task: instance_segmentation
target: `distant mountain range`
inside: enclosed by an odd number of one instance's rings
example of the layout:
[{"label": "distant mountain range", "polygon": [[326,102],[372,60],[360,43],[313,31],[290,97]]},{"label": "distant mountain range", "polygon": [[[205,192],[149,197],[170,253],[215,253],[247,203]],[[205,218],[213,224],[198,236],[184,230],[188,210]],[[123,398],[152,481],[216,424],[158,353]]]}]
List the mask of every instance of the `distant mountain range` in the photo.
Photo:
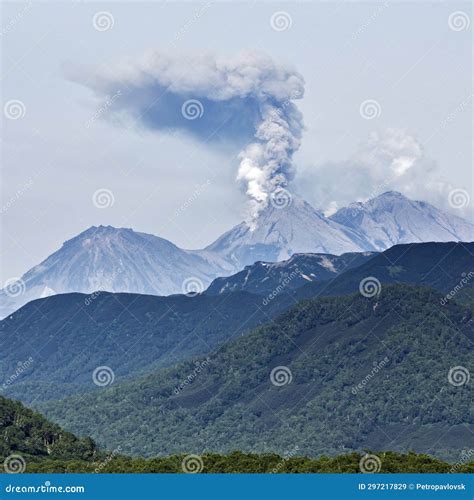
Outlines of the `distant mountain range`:
[{"label": "distant mountain range", "polygon": [[472,241],[474,237],[474,225],[457,217],[444,213],[427,203],[411,201],[399,193],[387,192],[365,203],[355,203],[328,218],[301,199],[294,196],[286,207],[269,206],[251,223],[244,222],[233,228],[203,250],[190,251],[181,249],[167,240],[130,229],[99,226],[90,228],[63,244],[61,248],[22,276],[17,288],[21,293],[9,293],[5,289],[0,292],[0,316],[4,317],[31,300],[53,294],[73,292],[90,293],[99,290],[159,295],[202,292],[215,278],[227,276],[259,261],[281,261],[299,253],[321,253],[339,255],[350,252],[382,251],[395,244],[407,242],[440,241]]},{"label": "distant mountain range", "polygon": [[329,296],[340,295],[358,292],[366,279],[368,287],[378,288],[377,280],[382,285],[402,283],[417,285],[434,288],[452,296],[457,301],[474,301],[474,243],[449,243],[425,243],[396,245],[379,254],[354,269],[336,276],[332,280],[320,283],[309,283],[293,292],[296,301],[321,295]]},{"label": "distant mountain range", "polygon": [[170,367],[191,358],[205,355],[254,328],[268,322],[300,301],[308,298],[358,293],[363,280],[368,278],[374,288],[373,296],[383,295],[386,284],[406,283],[435,288],[444,296],[452,292],[454,296],[446,301],[474,302],[474,278],[473,261],[474,243],[426,243],[395,246],[381,254],[309,255],[298,255],[277,265],[258,263],[224,281],[218,280],[212,284],[207,292],[193,297],[179,295],[166,297],[132,294],[95,293],[88,295],[74,293],[58,295],[32,301],[0,322],[0,386],[17,372],[17,366],[32,358],[27,367],[4,388],[4,393],[26,402],[56,398],[93,389],[92,374],[95,367],[103,365],[111,367],[117,380],[135,376],[153,369]]},{"label": "distant mountain range", "polygon": [[355,230],[325,217],[323,213],[315,209],[307,202],[294,196],[289,205],[283,208],[279,208],[269,204],[251,224],[243,222],[224,234],[209,246],[205,250],[217,254],[229,262],[234,268],[238,270],[259,260],[274,262],[287,259],[296,253],[328,253],[338,255],[349,252],[358,252],[370,249],[364,247],[364,242]]},{"label": "distant mountain range", "polygon": [[347,207],[341,209],[330,217],[331,220],[350,228],[357,232],[364,241],[362,245],[365,249],[384,250],[396,244],[405,243],[461,241],[474,241],[474,225],[458,217],[446,213],[423,201],[413,201],[407,198],[400,193],[391,191],[383,194],[364,203],[353,203]]},{"label": "distant mountain range", "polygon": [[455,289],[459,299],[474,299],[473,289],[474,279],[474,243],[449,243],[423,243],[396,245],[381,253],[370,252],[345,254],[338,256],[323,254],[298,254],[286,261],[276,263],[266,262],[258,262],[233,275],[214,280],[205,293],[210,295],[223,294],[235,291],[245,291],[267,296],[267,301],[281,294],[290,295],[294,301],[321,295],[342,295],[357,292],[363,280],[369,277],[374,285],[402,283],[429,286],[447,293]]},{"label": "distant mountain range", "polygon": [[216,278],[204,293],[210,295],[215,295],[232,292],[239,291],[268,295],[277,294],[283,289],[287,291],[295,290],[309,283],[318,283],[328,280],[349,269],[359,266],[377,254],[374,252],[364,252],[360,253],[347,253],[339,256],[328,254],[295,254],[290,259],[278,262],[265,262],[259,261],[252,265],[247,266],[241,271],[231,276]]},{"label": "distant mountain range", "polygon": [[[217,258],[211,263],[206,260],[204,251],[202,255],[180,249],[169,241],[149,234],[136,232],[131,229],[106,226],[90,228],[64,243],[62,247],[38,265],[34,267],[21,277],[25,292],[17,296],[10,296],[3,291],[0,296],[0,312],[5,316],[31,300],[55,294],[78,292],[90,294],[95,291],[127,292],[157,295],[167,295],[189,291],[202,291],[207,284],[218,275],[229,273],[218,265]],[[187,278],[192,279],[190,288],[185,284]]]},{"label": "distant mountain range", "polygon": [[474,241],[474,225],[456,216],[442,212],[426,202],[411,201],[400,193],[391,191],[383,194],[365,203],[355,203],[328,218],[303,200],[294,196],[283,209],[269,205],[252,224],[241,223],[223,235],[205,249],[216,254],[233,264],[237,271],[259,260],[276,262],[287,259],[297,253],[328,253],[336,255],[349,252],[374,251],[382,251],[396,244],[403,243],[462,241]]},{"label": "distant mountain range", "polygon": [[[474,423],[472,412],[472,385],[461,385],[464,367],[472,366],[474,333],[472,310],[453,301],[443,306],[440,291],[404,285],[388,285],[379,296],[367,298],[359,294],[343,297],[320,298],[298,304],[275,322],[236,339],[204,358],[191,360],[170,368],[149,373],[142,377],[87,394],[36,405],[50,418],[79,435],[90,435],[109,450],[120,445],[123,452],[151,456],[159,454],[245,451],[286,453],[296,447],[301,455],[316,456],[366,449],[414,450],[459,461],[459,453],[472,438]],[[448,373],[454,367],[461,371],[455,381],[459,386],[449,383]]]}]

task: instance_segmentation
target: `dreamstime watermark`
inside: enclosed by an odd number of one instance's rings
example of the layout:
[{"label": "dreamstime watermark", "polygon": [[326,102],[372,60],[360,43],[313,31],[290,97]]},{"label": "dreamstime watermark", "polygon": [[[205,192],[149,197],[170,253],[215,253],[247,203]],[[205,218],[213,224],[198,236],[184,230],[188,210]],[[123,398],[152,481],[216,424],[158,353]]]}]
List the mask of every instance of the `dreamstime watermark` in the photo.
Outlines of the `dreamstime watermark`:
[{"label": "dreamstime watermark", "polygon": [[0,215],[4,215],[12,206],[14,206],[17,201],[21,199],[26,192],[34,185],[34,177],[30,177],[4,204],[0,208]]},{"label": "dreamstime watermark", "polygon": [[3,291],[6,295],[12,298],[18,297],[26,292],[26,283],[22,278],[18,277],[12,277],[7,280],[4,284]]},{"label": "dreamstime watermark", "polygon": [[174,46],[189,30],[189,29],[201,19],[211,6],[214,2],[207,2],[207,3],[195,10],[191,18],[182,25],[175,35],[172,44]]},{"label": "dreamstime watermark", "polygon": [[365,278],[360,282],[359,287],[359,291],[363,296],[367,298],[371,298],[380,295],[382,286],[379,280],[376,277],[370,276]]},{"label": "dreamstime watermark", "polygon": [[456,32],[465,31],[469,29],[471,22],[470,17],[467,12],[461,11],[455,11],[450,14],[448,18],[448,25],[450,29]]},{"label": "dreamstime watermark", "polygon": [[95,385],[100,387],[104,387],[112,384],[115,379],[115,375],[114,371],[109,367],[104,365],[99,367],[95,368],[92,374],[92,379]]},{"label": "dreamstime watermark", "polygon": [[26,113],[26,106],[23,101],[17,99],[13,99],[8,101],[4,105],[4,115],[7,119],[14,120],[20,119],[25,117]]},{"label": "dreamstime watermark", "polygon": [[85,306],[89,306],[96,298],[100,296],[103,292],[102,290],[98,290],[88,295],[84,301]]},{"label": "dreamstime watermark", "polygon": [[121,446],[119,446],[115,449],[109,454],[107,456],[104,460],[98,463],[94,470],[94,473],[100,473],[116,456],[120,454],[122,449]]},{"label": "dreamstime watermark", "polygon": [[101,209],[108,208],[112,207],[115,202],[115,198],[113,193],[111,190],[104,188],[100,188],[93,193],[92,198],[93,205],[97,208]]},{"label": "dreamstime watermark", "polygon": [[272,473],[277,473],[281,471],[285,466],[286,462],[295,456],[299,450],[299,446],[295,446],[293,449],[288,452],[285,453],[282,460],[269,472]]},{"label": "dreamstime watermark", "polygon": [[468,206],[470,202],[470,198],[469,193],[465,190],[460,188],[451,190],[448,196],[448,200],[449,204],[452,208],[459,209],[464,208]]},{"label": "dreamstime watermark", "polygon": [[106,96],[103,105],[96,110],[92,117],[87,120],[84,125],[85,128],[90,128],[108,109],[112,107],[114,103],[118,98],[122,96],[122,91],[118,90],[116,93],[111,96]]},{"label": "dreamstime watermark", "polygon": [[288,119],[285,114],[285,110],[291,105],[293,100],[301,98],[303,94],[300,90],[292,90],[287,98],[280,104],[276,107],[274,106],[270,109],[269,114],[275,119],[282,118],[286,120]]},{"label": "dreamstime watermark", "polygon": [[111,12],[107,11],[100,11],[95,13],[92,19],[92,24],[95,30],[102,32],[108,31],[114,27],[115,21],[114,17]]},{"label": "dreamstime watermark", "polygon": [[270,25],[273,30],[279,32],[286,31],[292,28],[293,21],[291,15],[285,11],[278,11],[273,13],[270,19]]},{"label": "dreamstime watermark", "polygon": [[[97,290],[87,296],[84,300],[85,307],[86,306],[88,306],[92,304],[96,298],[98,298],[105,291],[104,289],[108,288],[106,284],[104,283],[99,285]],[[108,276],[108,281],[112,284],[116,277],[120,275],[124,270],[124,268],[120,267],[112,272],[110,276]]]},{"label": "dreamstime watermark", "polygon": [[264,306],[266,306],[284,290],[290,283],[294,278],[301,276],[301,272],[297,266],[296,268],[292,271],[280,281],[279,285],[276,287],[263,299],[262,304]]},{"label": "dreamstime watermark", "polygon": [[364,101],[360,104],[359,111],[361,117],[367,120],[371,120],[377,118],[381,116],[382,110],[381,106],[379,102],[373,99],[369,99]]},{"label": "dreamstime watermark", "polygon": [[376,455],[372,454],[366,454],[360,459],[359,464],[359,468],[362,473],[376,473],[380,472],[382,466],[382,462],[380,458]]},{"label": "dreamstime watermark", "polygon": [[201,456],[193,454],[191,454],[184,457],[181,464],[181,467],[184,473],[199,473],[203,471],[204,467],[204,462]]},{"label": "dreamstime watermark", "polygon": [[204,291],[204,286],[203,281],[196,277],[191,277],[184,280],[182,284],[182,290],[183,294],[189,297],[194,297],[200,294]]},{"label": "dreamstime watermark", "polygon": [[385,1],[384,3],[379,5],[375,8],[371,14],[358,28],[352,35],[350,41],[347,42],[345,46],[350,45],[350,42],[355,42],[377,19],[390,5],[390,1]]},{"label": "dreamstime watermark", "polygon": [[289,207],[292,203],[293,198],[291,193],[287,189],[280,187],[273,191],[270,195],[270,204],[275,208],[279,209],[283,209]]},{"label": "dreamstime watermark", "polygon": [[465,285],[469,284],[469,283],[474,277],[474,272],[470,271],[469,273],[462,273],[462,277],[460,281],[455,285],[453,289],[448,292],[440,301],[440,305],[444,306],[451,300],[463,289]]},{"label": "dreamstime watermark", "polygon": [[[365,198],[370,199],[374,198],[382,192],[385,191],[395,178],[395,175],[390,175],[382,182],[370,190],[369,195]],[[358,213],[364,211],[364,204],[358,202],[356,206],[351,206],[351,216],[356,217]]]},{"label": "dreamstime watermark", "polygon": [[194,99],[189,99],[182,104],[181,111],[183,117],[188,120],[195,120],[201,118],[204,114],[204,107],[200,100]]},{"label": "dreamstime watermark", "polygon": [[6,473],[12,474],[16,474],[25,472],[26,468],[26,462],[23,456],[19,454],[11,454],[5,458],[3,465]]},{"label": "dreamstime watermark", "polygon": [[203,362],[197,362],[195,368],[179,385],[175,387],[174,392],[176,395],[180,394],[182,390],[189,385],[192,384],[199,374],[208,366],[210,362],[210,358],[208,356]]},{"label": "dreamstime watermark", "polygon": [[197,200],[210,185],[212,183],[208,178],[204,183],[196,185],[192,195],[187,198],[174,213],[175,217],[182,215],[186,211],[187,211],[192,204]]},{"label": "dreamstime watermark", "polygon": [[474,94],[470,94],[460,102],[453,111],[448,114],[440,123],[438,129],[437,127],[437,132],[441,130],[446,130],[450,124],[454,122],[455,117],[466,110],[470,104],[472,105]]},{"label": "dreamstime watermark", "polygon": [[451,469],[448,471],[451,473],[458,473],[462,466],[474,460],[474,449],[470,449],[468,450],[462,450],[461,454],[460,459],[459,461],[452,465]]},{"label": "dreamstime watermark", "polygon": [[291,371],[289,367],[285,366],[277,366],[271,370],[270,376],[270,380],[273,385],[278,387],[290,384],[293,380],[293,376]]},{"label": "dreamstime watermark", "polygon": [[18,378],[29,368],[30,368],[34,361],[31,356],[25,361],[19,361],[15,370],[5,381],[0,387],[1,391],[7,390],[11,385],[15,383]]},{"label": "dreamstime watermark", "polygon": [[378,373],[381,370],[390,362],[389,358],[385,355],[384,359],[379,362],[374,362],[373,367],[369,373],[355,386],[353,387],[351,391],[353,395],[356,395],[367,386],[367,385]]},{"label": "dreamstime watermark", "polygon": [[24,485],[20,486],[11,484],[8,484],[5,488],[5,493],[25,493],[29,494],[40,493],[53,493],[51,494],[60,493],[85,493],[85,487],[83,486],[70,485],[66,486],[56,486],[51,484],[51,481],[47,480],[43,484],[39,485],[32,485],[28,486]]},{"label": "dreamstime watermark", "polygon": [[16,15],[11,18],[6,24],[0,32],[0,37],[4,36],[14,30],[16,26],[29,12],[32,8],[33,3],[29,2],[23,9],[16,13]]},{"label": "dreamstime watermark", "polygon": [[470,379],[470,372],[466,367],[462,366],[455,366],[450,368],[447,377],[450,384],[456,387],[460,387],[469,383]]}]

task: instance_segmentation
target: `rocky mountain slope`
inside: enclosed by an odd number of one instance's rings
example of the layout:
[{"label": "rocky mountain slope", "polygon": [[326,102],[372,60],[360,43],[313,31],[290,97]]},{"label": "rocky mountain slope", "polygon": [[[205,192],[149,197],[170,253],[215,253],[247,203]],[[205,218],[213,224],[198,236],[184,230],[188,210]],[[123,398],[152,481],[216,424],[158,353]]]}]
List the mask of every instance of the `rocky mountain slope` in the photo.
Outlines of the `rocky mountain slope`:
[{"label": "rocky mountain slope", "polygon": [[133,293],[160,295],[203,291],[214,279],[238,272],[257,261],[276,262],[289,259],[296,253],[321,253],[337,255],[356,252],[381,251],[400,243],[421,242],[474,241],[474,226],[458,217],[445,213],[424,202],[412,201],[398,193],[387,192],[365,203],[355,203],[328,218],[299,197],[293,197],[283,206],[269,204],[255,220],[237,225],[203,250],[187,251],[162,238],[128,229],[106,226],[92,227],[68,241],[57,251],[0,292],[0,317],[4,317],[31,300],[53,294],[75,292],[91,293],[98,290]]},{"label": "rocky mountain slope", "polygon": [[456,216],[442,211],[426,202],[411,200],[399,193],[391,191],[383,194],[364,203],[358,202],[341,209],[330,217],[331,220],[350,228],[364,239],[363,248],[381,251],[400,243],[463,241],[474,241],[474,225]]},{"label": "rocky mountain slope", "polygon": [[243,290],[252,293],[269,295],[276,294],[283,288],[287,290],[294,290],[309,283],[319,283],[333,278],[344,271],[357,267],[374,256],[375,252],[364,252],[360,253],[347,253],[339,256],[328,254],[295,254],[290,259],[279,262],[260,262],[245,267],[242,271],[228,277],[215,278],[205,293],[213,295]]},{"label": "rocky mountain slope", "polygon": [[5,316],[29,301],[50,295],[73,292],[90,293],[100,290],[112,292],[124,292],[159,295],[193,292],[201,292],[217,275],[225,275],[226,271],[197,254],[183,250],[166,240],[153,235],[136,232],[131,229],[106,226],[90,228],[64,243],[62,247],[21,277],[17,284],[0,292],[0,313]]},{"label": "rocky mountain slope", "polygon": [[257,261],[277,261],[286,260],[296,253],[327,253],[339,255],[343,253],[364,251],[363,242],[357,233],[351,229],[327,218],[305,201],[294,196],[286,207],[276,207],[271,204],[259,214],[258,218],[250,222],[243,222],[224,234],[206,248],[206,251],[216,254],[230,263],[238,270]]}]

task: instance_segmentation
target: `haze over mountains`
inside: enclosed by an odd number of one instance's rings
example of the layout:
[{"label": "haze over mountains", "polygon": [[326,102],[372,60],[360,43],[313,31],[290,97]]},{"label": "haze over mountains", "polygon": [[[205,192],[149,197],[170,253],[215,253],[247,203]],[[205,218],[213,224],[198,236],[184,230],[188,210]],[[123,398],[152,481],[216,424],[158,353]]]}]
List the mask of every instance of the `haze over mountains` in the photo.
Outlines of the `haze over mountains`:
[{"label": "haze over mountains", "polygon": [[398,192],[391,191],[363,203],[358,202],[341,209],[329,218],[334,221],[351,228],[364,238],[363,246],[367,249],[384,250],[396,244],[405,243],[413,243],[435,241],[439,242],[456,241],[472,241],[474,237],[474,225],[458,217],[448,214],[425,202],[410,200]]},{"label": "haze over mountains", "polygon": [[65,242],[62,247],[38,265],[29,270],[21,279],[24,283],[24,293],[17,296],[10,296],[3,291],[0,296],[0,311],[2,318],[31,300],[55,294],[74,292],[90,293],[99,290],[157,295],[169,295],[175,293],[186,293],[184,279],[192,277],[201,289],[218,275],[224,275],[229,272],[218,265],[218,257],[211,263],[197,253],[183,250],[166,240],[153,235],[137,232],[127,228],[116,228],[109,226],[94,226]]},{"label": "haze over mountains", "polygon": [[339,255],[349,252],[382,251],[397,243],[432,241],[474,241],[474,225],[458,217],[444,213],[427,203],[411,201],[399,193],[387,192],[365,203],[357,203],[342,209],[329,218],[300,198],[293,197],[285,208],[269,205],[251,224],[244,222],[234,227],[203,250],[183,250],[167,240],[148,234],[136,232],[131,229],[99,226],[90,228],[64,243],[61,248],[22,276],[20,281],[23,293],[13,294],[0,291],[0,316],[4,317],[31,300],[53,294],[73,292],[90,293],[99,290],[159,295],[202,292],[215,278],[230,275],[257,261],[282,261],[298,253],[321,253]]},{"label": "haze over mountains", "polygon": [[259,260],[268,261],[279,261],[287,259],[296,253],[328,253],[338,255],[349,252],[358,252],[367,250],[357,231],[325,217],[323,213],[315,209],[307,202],[294,196],[289,205],[283,208],[278,208],[269,204],[250,225],[245,221],[231,229],[206,248],[210,252],[216,253],[232,264],[235,269],[240,269]]},{"label": "haze over mountains", "polygon": [[[473,430],[474,421],[468,411],[472,388],[467,383],[460,388],[449,383],[447,375],[452,366],[463,369],[473,364],[473,242],[400,244],[377,254],[299,255],[273,266],[263,276],[261,262],[247,268],[247,280],[238,274],[227,279],[236,286],[217,286],[217,296],[207,292],[193,297],[182,295],[163,297],[135,294],[62,294],[32,301],[0,322],[0,388],[4,394],[41,409],[51,420],[80,435],[90,435],[110,450],[120,444],[125,452],[148,456],[165,453],[244,450],[282,452],[297,443],[302,453],[315,456],[368,448],[426,452],[454,460]],[[269,300],[268,285],[279,286],[286,273],[296,272],[295,260],[306,276],[316,276],[333,266],[331,278],[322,281],[293,278],[291,286],[282,286]],[[109,370],[111,387],[97,387],[91,375],[99,367]],[[369,296],[359,293],[361,278],[376,277],[380,286]],[[287,384],[271,383],[271,370],[282,367],[290,373]],[[354,387],[369,375],[375,379],[354,394]]]},{"label": "haze over mountains", "polygon": [[[177,295],[167,297],[105,292],[89,295],[74,293],[58,295],[32,301],[0,322],[0,384],[16,371],[18,362],[33,358],[33,362],[22,372],[20,378],[4,389],[7,395],[25,401],[53,399],[93,389],[91,374],[98,365],[112,366],[117,380],[133,377],[153,369],[166,368],[194,357],[204,356],[259,325],[272,322],[278,315],[305,299],[358,293],[361,280],[373,276],[381,283],[378,292],[384,293],[385,285],[408,284],[436,289],[441,297],[456,289],[456,301],[473,302],[474,271],[473,266],[474,243],[452,243],[399,244],[380,254],[298,255],[287,261],[265,267],[258,263],[233,276],[216,280],[205,293],[192,297]],[[321,262],[333,265],[332,272],[321,266]],[[310,282],[301,275],[314,278]]]}]

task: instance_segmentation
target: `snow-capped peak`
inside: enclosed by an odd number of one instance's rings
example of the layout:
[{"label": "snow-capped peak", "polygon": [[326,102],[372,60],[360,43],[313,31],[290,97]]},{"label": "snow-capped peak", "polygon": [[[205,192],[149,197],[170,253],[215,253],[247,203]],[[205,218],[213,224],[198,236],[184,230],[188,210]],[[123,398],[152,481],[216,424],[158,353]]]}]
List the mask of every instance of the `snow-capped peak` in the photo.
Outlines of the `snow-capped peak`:
[{"label": "snow-capped peak", "polygon": [[472,241],[474,237],[474,225],[456,216],[443,212],[426,202],[410,200],[402,194],[396,191],[389,191],[365,202],[357,202],[341,209],[329,218],[334,221],[349,227],[361,235],[365,241],[364,246],[368,249],[382,251],[396,244],[403,243],[421,242]]},{"label": "snow-capped peak", "polygon": [[358,241],[358,236],[349,228],[327,218],[323,214],[301,198],[293,197],[288,205],[281,208],[270,204],[251,223],[243,222],[224,234],[208,247],[206,251],[215,252],[234,263],[236,270],[252,263],[258,260],[267,261],[275,261],[287,259],[296,253],[306,253],[310,252],[338,254],[363,250]]},{"label": "snow-capped peak", "polygon": [[128,228],[117,228],[110,226],[93,226],[64,243],[61,248],[21,277],[23,294],[13,297],[4,290],[0,292],[0,314],[5,315],[32,300],[53,294],[74,292],[91,293],[99,290],[159,295],[166,295],[183,292],[187,280],[192,279],[201,292],[216,276],[227,274],[214,263],[195,252],[184,251],[165,239],[149,234],[136,232]]},{"label": "snow-capped peak", "polygon": [[[0,315],[8,314],[30,300],[56,293],[80,292],[89,293],[99,290],[165,295],[183,292],[185,280],[191,278],[202,290],[215,278],[237,272],[258,261],[275,262],[290,258],[294,254],[317,253],[339,255],[350,252],[382,251],[398,243],[425,242],[474,241],[474,225],[460,218],[443,212],[428,203],[410,200],[398,192],[390,191],[365,202],[357,202],[341,209],[329,218],[302,199],[294,196],[282,207],[271,204],[250,223],[243,222],[224,234],[203,250],[189,251],[181,249],[169,241],[150,234],[136,232],[129,228],[117,228],[110,226],[93,226],[63,244],[61,248],[21,277],[24,294],[13,297],[0,289]],[[330,270],[331,262],[323,259],[319,266]]]}]

